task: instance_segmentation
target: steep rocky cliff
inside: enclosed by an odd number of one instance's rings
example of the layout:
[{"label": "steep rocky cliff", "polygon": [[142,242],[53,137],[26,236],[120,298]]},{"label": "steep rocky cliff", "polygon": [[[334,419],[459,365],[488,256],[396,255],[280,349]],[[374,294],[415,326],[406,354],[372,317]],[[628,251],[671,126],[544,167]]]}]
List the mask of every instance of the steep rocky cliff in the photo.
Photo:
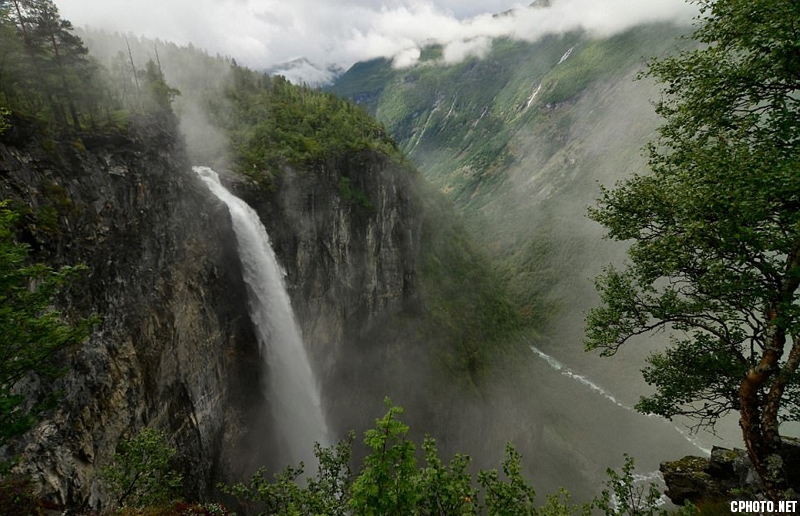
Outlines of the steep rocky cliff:
[{"label": "steep rocky cliff", "polygon": [[[119,440],[147,425],[162,429],[179,452],[188,498],[209,497],[217,480],[240,479],[257,465],[284,466],[270,463],[273,441],[267,400],[262,393],[264,370],[247,312],[246,295],[228,213],[192,172],[179,140],[146,125],[132,133],[45,138],[20,120],[0,143],[0,193],[27,215],[18,236],[31,244],[36,258],[55,265],[85,263],[89,271],[61,299],[65,313],[84,316],[95,312],[103,320],[83,346],[62,355],[68,373],[52,384],[32,378],[22,387],[34,395],[63,390],[59,406],[7,453],[21,453],[20,469],[42,483],[43,492],[61,504],[101,506],[106,496],[94,473],[109,463]],[[421,180],[412,168],[375,151],[363,151],[332,157],[307,170],[285,168],[266,189],[224,170],[222,180],[259,212],[286,272],[292,301],[321,379],[325,409],[337,438],[350,428],[368,425],[386,395],[417,409],[412,419],[449,416],[438,409],[449,402],[431,395],[436,383],[427,372],[433,361],[432,320],[424,312],[438,293],[425,292],[420,275],[448,271],[449,267],[425,265],[432,256],[423,252],[423,240],[446,234],[430,214],[435,211],[423,194]]]},{"label": "steep rocky cliff", "polygon": [[84,263],[90,271],[61,299],[67,314],[97,314],[103,319],[84,345],[60,356],[67,373],[53,384],[33,378],[22,388],[35,395],[55,390],[64,392],[56,409],[8,453],[21,454],[20,470],[42,483],[42,492],[59,503],[100,505],[105,495],[95,476],[96,468],[108,464],[120,439],[130,436],[145,425],[165,430],[171,443],[179,449],[187,496],[202,496],[212,488],[215,479],[237,469],[235,449],[252,437],[247,435],[252,406],[264,405],[258,394],[259,357],[245,307],[245,293],[226,209],[210,195],[193,174],[178,143],[168,133],[150,128],[126,134],[91,135],[83,134],[55,139],[41,136],[33,127],[18,119],[0,143],[0,196],[27,215],[18,237],[32,245],[35,258],[55,265]]},{"label": "steep rocky cliff", "polygon": [[386,396],[406,409],[404,419],[418,436],[433,434],[447,454],[469,449],[476,456],[484,447],[493,461],[507,440],[518,436],[491,419],[501,410],[487,401],[493,362],[514,348],[508,337],[517,319],[504,298],[501,283],[489,271],[486,258],[474,248],[464,228],[447,204],[408,163],[372,150],[333,154],[317,164],[301,169],[287,167],[270,177],[268,188],[228,174],[227,181],[234,191],[260,213],[281,262],[286,269],[293,305],[318,371],[327,418],[336,438],[343,438],[348,430],[370,428]]},{"label": "steep rocky cliff", "polygon": [[419,316],[422,309],[419,272],[422,257],[423,207],[417,188],[420,179],[412,168],[397,163],[380,153],[365,151],[331,158],[309,170],[286,168],[274,178],[270,188],[264,189],[229,175],[234,190],[260,213],[276,251],[285,269],[294,307],[321,379],[328,417],[339,435],[362,422],[368,424],[379,409],[383,397],[392,394],[406,402],[414,389],[397,377],[418,343],[416,323],[403,328],[403,321]]}]

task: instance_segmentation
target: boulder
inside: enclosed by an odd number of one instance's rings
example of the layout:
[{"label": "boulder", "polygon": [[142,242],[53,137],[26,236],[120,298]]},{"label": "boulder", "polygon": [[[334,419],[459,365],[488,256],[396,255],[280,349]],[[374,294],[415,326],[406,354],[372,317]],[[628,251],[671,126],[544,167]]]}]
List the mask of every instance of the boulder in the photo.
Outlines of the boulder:
[{"label": "boulder", "polygon": [[[666,494],[675,505],[683,505],[687,500],[693,503],[701,501],[738,499],[748,493],[752,493],[751,498],[755,497],[762,489],[761,482],[745,450],[724,448],[714,446],[708,458],[692,456],[688,456],[676,461],[662,462],[660,469],[667,487]],[[782,453],[788,479],[795,492],[800,492],[800,440],[788,437],[783,437]]]}]

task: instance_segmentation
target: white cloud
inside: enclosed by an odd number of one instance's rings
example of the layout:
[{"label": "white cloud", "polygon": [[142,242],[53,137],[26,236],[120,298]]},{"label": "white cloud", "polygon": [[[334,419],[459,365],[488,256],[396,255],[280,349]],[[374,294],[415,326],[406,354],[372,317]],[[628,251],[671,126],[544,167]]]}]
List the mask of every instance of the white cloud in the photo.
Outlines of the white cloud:
[{"label": "white cloud", "polygon": [[421,53],[421,49],[414,47],[409,49],[402,51],[395,55],[392,63],[394,67],[399,69],[408,68],[416,64],[419,60]]},{"label": "white cloud", "polygon": [[[75,24],[145,35],[184,44],[192,43],[211,52],[228,55],[251,67],[264,68],[303,56],[321,66],[336,65],[345,69],[357,61],[381,56],[394,58],[395,66],[413,66],[423,45],[435,42],[445,45],[445,58],[452,61],[475,55],[483,55],[491,38],[503,35],[533,41],[545,34],[583,28],[598,34],[609,34],[621,31],[638,23],[666,20],[689,21],[696,12],[696,7],[682,0],[552,0],[552,7],[531,9],[514,0],[277,0],[105,0],[56,0],[63,15]],[[513,15],[492,16],[513,8]]]},{"label": "white cloud", "polygon": [[465,40],[457,40],[447,43],[444,48],[443,55],[444,63],[451,64],[460,62],[468,57],[475,57],[482,58],[487,54],[491,46],[491,38],[484,36],[480,36]]}]

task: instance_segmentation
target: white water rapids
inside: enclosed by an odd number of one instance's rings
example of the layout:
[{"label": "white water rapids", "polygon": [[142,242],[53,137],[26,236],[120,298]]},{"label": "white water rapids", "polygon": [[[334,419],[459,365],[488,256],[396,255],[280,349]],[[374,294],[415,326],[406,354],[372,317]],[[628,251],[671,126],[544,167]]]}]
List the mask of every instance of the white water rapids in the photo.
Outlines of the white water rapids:
[{"label": "white water rapids", "polygon": [[256,212],[243,201],[232,194],[220,184],[217,173],[209,167],[192,167],[215,196],[225,203],[230,213],[248,294],[248,311],[257,333],[261,354],[268,366],[268,380],[263,387],[265,396],[270,402],[280,448],[286,455],[280,459],[293,464],[303,460],[307,472],[312,473],[317,469],[317,461],[313,454],[313,446],[316,441],[324,446],[329,444],[327,427],[322,409],[319,391],[285,285],[285,273],[277,261],[267,233]]}]

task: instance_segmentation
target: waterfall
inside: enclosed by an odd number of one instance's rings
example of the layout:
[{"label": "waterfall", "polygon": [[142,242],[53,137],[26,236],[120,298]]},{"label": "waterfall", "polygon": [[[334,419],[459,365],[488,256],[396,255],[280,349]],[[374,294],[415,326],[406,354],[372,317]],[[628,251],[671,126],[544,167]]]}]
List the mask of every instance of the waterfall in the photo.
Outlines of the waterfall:
[{"label": "waterfall", "polygon": [[272,407],[273,417],[280,448],[286,454],[280,458],[293,464],[303,460],[307,472],[312,474],[317,467],[317,461],[313,454],[313,443],[328,445],[327,427],[322,410],[319,391],[290,302],[284,280],[285,272],[278,263],[265,228],[253,209],[222,186],[216,172],[207,167],[192,167],[214,195],[228,206],[248,294],[248,311],[257,333],[261,354],[268,364],[268,378],[263,387]]}]

